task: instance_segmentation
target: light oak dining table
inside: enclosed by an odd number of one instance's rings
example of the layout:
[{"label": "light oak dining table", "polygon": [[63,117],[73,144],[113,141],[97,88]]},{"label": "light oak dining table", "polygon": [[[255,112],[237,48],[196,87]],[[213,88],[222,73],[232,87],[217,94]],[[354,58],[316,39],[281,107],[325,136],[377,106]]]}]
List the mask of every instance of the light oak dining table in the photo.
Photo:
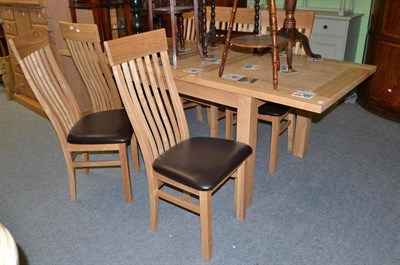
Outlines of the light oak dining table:
[{"label": "light oak dining table", "polygon": [[[213,64],[207,59],[201,60],[197,52],[190,52],[181,55],[178,61],[177,68],[172,71],[180,94],[184,97],[190,97],[205,101],[211,104],[220,104],[237,109],[237,127],[236,140],[250,145],[253,149],[253,155],[238,169],[238,174],[245,174],[246,208],[252,203],[255,165],[255,154],[257,135],[257,109],[263,102],[268,101],[286,105],[294,108],[296,112],[296,124],[292,154],[298,157],[304,157],[307,151],[311,122],[312,113],[320,114],[336,103],[376,71],[376,66],[324,59],[320,61],[314,61],[303,55],[293,55],[293,67],[296,72],[290,73],[279,73],[277,90],[273,90],[271,54],[267,53],[261,56],[252,54],[252,50],[242,51],[231,50],[227,59],[224,73],[231,73],[257,79],[255,83],[241,82],[218,76],[219,64]],[[208,56],[218,60],[222,55],[222,44],[209,49]],[[310,98],[303,98],[294,95],[300,91],[316,93]],[[246,63],[260,66],[257,70],[250,70],[242,69]],[[197,73],[189,73],[184,70],[192,68],[202,69]],[[215,123],[210,126],[217,126]]]}]

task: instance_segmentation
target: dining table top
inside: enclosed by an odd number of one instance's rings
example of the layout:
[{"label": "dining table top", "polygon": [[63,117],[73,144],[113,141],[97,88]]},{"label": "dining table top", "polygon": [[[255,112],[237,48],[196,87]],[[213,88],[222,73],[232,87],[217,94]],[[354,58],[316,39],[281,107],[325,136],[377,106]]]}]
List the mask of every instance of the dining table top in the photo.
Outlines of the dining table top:
[{"label": "dining table top", "polygon": [[[295,72],[287,73],[279,72],[278,79],[278,89],[274,91],[272,83],[272,69],[271,54],[267,53],[262,55],[254,54],[252,49],[238,50],[231,48],[225,66],[224,74],[230,74],[242,75],[250,79],[257,79],[252,83],[233,80],[219,76],[219,65],[217,61],[221,59],[223,44],[215,47],[209,47],[209,58],[201,60],[194,46],[190,52],[181,53],[177,66],[173,73],[175,79],[184,82],[251,97],[264,101],[269,101],[316,113],[321,113],[347,94],[376,71],[376,66],[349,62],[326,59],[315,61],[304,55],[293,55],[293,67]],[[255,70],[245,69],[248,64],[257,66]],[[186,69],[202,69],[197,73],[192,73]],[[282,66],[286,63],[286,57],[280,59]],[[303,92],[311,92],[305,98]]]}]

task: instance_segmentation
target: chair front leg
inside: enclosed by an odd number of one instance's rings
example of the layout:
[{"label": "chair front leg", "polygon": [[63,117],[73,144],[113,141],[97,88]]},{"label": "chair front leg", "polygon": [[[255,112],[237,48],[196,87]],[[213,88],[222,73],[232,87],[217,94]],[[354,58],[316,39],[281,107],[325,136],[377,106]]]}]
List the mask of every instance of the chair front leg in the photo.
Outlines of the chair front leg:
[{"label": "chair front leg", "polygon": [[218,107],[216,106],[211,105],[210,108],[210,121],[211,133],[211,137],[218,137]]},{"label": "chair front leg", "polygon": [[198,105],[194,108],[196,108],[197,116],[198,121],[202,121],[203,119],[202,106],[200,105]]},{"label": "chair front leg", "polygon": [[150,230],[154,231],[157,229],[158,223],[159,203],[159,197],[157,193],[160,185],[159,186],[158,180],[157,180],[151,175],[154,173],[150,172],[148,174],[148,182],[149,196],[150,216]]},{"label": "chair front leg", "polygon": [[279,145],[280,129],[280,117],[273,117],[272,120],[271,138],[270,149],[269,171],[271,173],[272,173],[276,172],[277,158],[278,149]]},{"label": "chair front leg", "polygon": [[127,151],[127,145],[125,144],[120,144],[119,147],[119,153],[121,165],[122,177],[123,186],[125,201],[127,203],[131,203],[132,201],[131,181],[130,178],[129,167]]},{"label": "chair front leg", "polygon": [[231,140],[233,140],[233,125],[234,113],[232,110],[226,109],[225,112],[225,138]]},{"label": "chair front leg", "polygon": [[200,207],[200,219],[201,241],[202,257],[205,261],[209,261],[212,257],[212,191],[202,191],[199,193]]},{"label": "chair front leg", "polygon": [[296,123],[296,116],[294,113],[290,112],[288,115],[287,122],[289,122],[288,131],[288,150],[292,152],[293,148],[294,138]]}]

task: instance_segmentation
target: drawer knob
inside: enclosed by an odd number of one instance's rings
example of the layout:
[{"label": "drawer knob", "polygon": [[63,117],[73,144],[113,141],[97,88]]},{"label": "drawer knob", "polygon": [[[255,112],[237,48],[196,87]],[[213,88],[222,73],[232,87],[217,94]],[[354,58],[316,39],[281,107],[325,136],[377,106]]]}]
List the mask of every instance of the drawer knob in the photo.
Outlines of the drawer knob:
[{"label": "drawer knob", "polygon": [[386,90],[390,93],[393,91],[391,90],[393,89],[389,88]]},{"label": "drawer knob", "polygon": [[329,26],[325,25],[324,24],[323,29],[327,29],[328,27]]}]

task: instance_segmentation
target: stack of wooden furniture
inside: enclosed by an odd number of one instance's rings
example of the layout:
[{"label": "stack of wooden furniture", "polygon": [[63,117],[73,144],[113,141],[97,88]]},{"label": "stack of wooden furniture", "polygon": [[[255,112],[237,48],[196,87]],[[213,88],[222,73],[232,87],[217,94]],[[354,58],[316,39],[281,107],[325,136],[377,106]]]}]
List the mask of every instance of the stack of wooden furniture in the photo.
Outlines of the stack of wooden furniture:
[{"label": "stack of wooden furniture", "polygon": [[[90,107],[90,103],[87,94],[70,58],[62,57],[58,56],[58,50],[65,47],[64,41],[61,35],[56,22],[61,20],[66,21],[70,21],[70,17],[68,11],[68,1],[40,0],[22,0],[18,1],[0,0],[0,10],[3,21],[3,26],[6,39],[8,40],[33,29],[45,29],[48,33],[52,49],[64,75],[71,86],[80,106],[83,111],[87,111]],[[38,102],[27,81],[13,53],[10,50],[10,57],[15,79],[15,86],[11,88],[15,100],[37,113],[45,117],[47,116]]]}]

